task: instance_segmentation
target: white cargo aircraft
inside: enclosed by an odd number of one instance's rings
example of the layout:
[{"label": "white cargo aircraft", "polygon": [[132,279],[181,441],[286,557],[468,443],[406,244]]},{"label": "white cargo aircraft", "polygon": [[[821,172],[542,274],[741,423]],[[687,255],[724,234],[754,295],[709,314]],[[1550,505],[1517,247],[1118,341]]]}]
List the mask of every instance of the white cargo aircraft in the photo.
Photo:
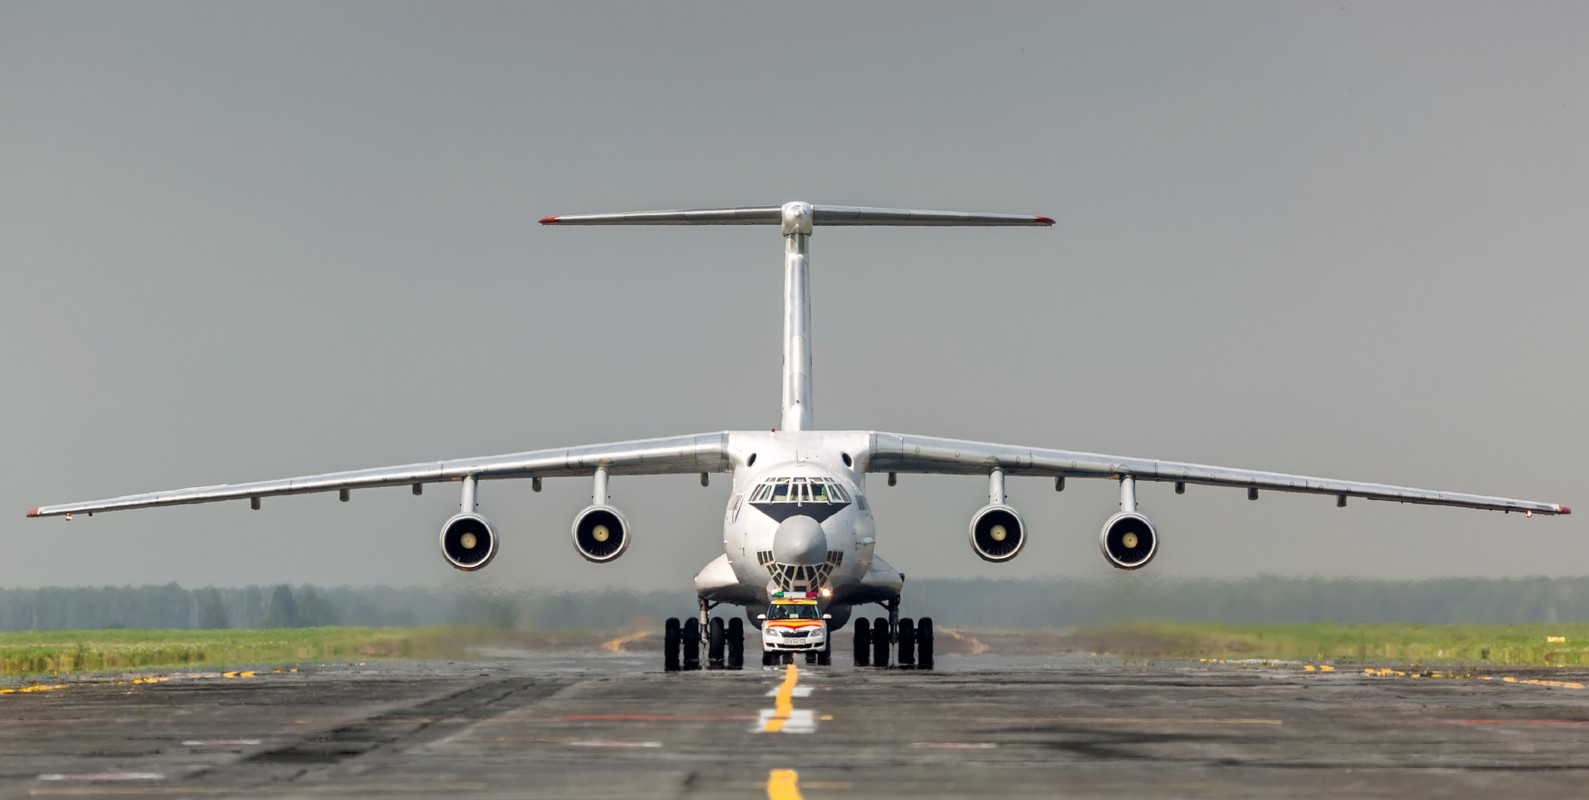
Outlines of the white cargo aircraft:
[{"label": "white cargo aircraft", "polygon": [[[876,525],[865,495],[867,474],[887,473],[890,486],[899,472],[974,475],[987,480],[988,503],[969,522],[970,547],[984,561],[1007,562],[1022,552],[1028,533],[1023,517],[1004,500],[1006,475],[1048,477],[1062,490],[1067,477],[1118,480],[1120,509],[1102,524],[1101,553],[1112,567],[1131,571],[1147,565],[1159,549],[1159,532],[1137,508],[1137,481],[1172,482],[1178,494],[1190,483],[1244,488],[1252,500],[1263,490],[1331,495],[1343,506],[1350,497],[1548,515],[1571,513],[1565,505],[1109,455],[869,431],[818,431],[813,424],[808,244],[816,226],[1051,226],[1054,220],[1039,216],[824,206],[792,201],[781,206],[546,217],[545,225],[779,225],[785,242],[782,427],[769,431],[730,431],[429,462],[250,483],[210,486],[39,507],[27,516],[41,517],[243,499],[257,509],[263,497],[337,491],[345,502],[353,489],[407,485],[418,495],[425,483],[460,482],[461,510],[443,524],[439,542],[444,559],[462,571],[484,568],[498,552],[498,533],[477,510],[477,484],[482,480],[528,478],[537,491],[544,477],[584,477],[594,480],[592,504],[575,515],[571,533],[577,553],[592,562],[610,562],[625,553],[633,533],[627,518],[607,501],[610,476],[699,473],[704,486],[710,473],[732,473],[732,489],[723,524],[725,550],[694,578],[699,604],[695,617],[667,620],[664,639],[666,669],[739,668],[743,661],[743,622],[710,615],[720,603],[743,606],[753,626],[774,591],[815,592],[834,629],[842,627],[856,605],[875,603],[885,607],[888,616],[856,620],[854,658],[857,665],[933,666],[932,622],[898,616],[904,575],[875,554]],[[818,664],[831,661],[829,649],[813,655]]]}]

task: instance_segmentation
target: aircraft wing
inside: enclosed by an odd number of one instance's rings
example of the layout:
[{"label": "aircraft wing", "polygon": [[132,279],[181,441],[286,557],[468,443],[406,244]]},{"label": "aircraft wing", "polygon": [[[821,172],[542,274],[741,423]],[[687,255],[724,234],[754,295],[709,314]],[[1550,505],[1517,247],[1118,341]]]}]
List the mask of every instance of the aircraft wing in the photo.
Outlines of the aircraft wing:
[{"label": "aircraft wing", "polygon": [[471,475],[478,480],[592,475],[602,466],[612,475],[648,475],[723,472],[730,470],[728,433],[713,433],[541,450],[474,458],[464,458],[246,483],[216,485],[124,496],[110,499],[42,506],[28,512],[28,518],[245,499],[255,501],[262,497],[408,485],[417,489],[421,484],[460,480]]},{"label": "aircraft wing", "polygon": [[1137,480],[1236,487],[1258,490],[1334,495],[1339,498],[1356,497],[1376,500],[1553,515],[1572,513],[1567,505],[1349,481],[1167,461],[888,433],[872,433],[869,472],[985,475],[996,466],[1009,475],[1091,478],[1116,478],[1128,475]]}]

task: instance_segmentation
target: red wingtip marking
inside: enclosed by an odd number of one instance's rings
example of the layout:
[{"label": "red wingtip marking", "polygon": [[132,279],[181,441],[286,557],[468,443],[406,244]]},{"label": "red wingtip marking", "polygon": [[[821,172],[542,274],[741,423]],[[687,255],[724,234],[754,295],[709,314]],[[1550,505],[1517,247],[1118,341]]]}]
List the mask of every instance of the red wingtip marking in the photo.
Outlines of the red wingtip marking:
[{"label": "red wingtip marking", "polygon": [[1046,226],[1051,226],[1055,224],[1055,220],[1053,218],[1045,216],[1036,216],[1035,220],[1039,225]]},{"label": "red wingtip marking", "polygon": [[540,224],[547,225],[559,223],[560,219],[558,216],[547,216],[539,220]]},{"label": "red wingtip marking", "polygon": [[39,516],[39,508],[35,507],[27,512],[26,516],[30,518],[37,517]]},{"label": "red wingtip marking", "polygon": [[1569,515],[1572,513],[1571,508],[1565,505],[1559,505],[1560,513],[1563,515]]}]

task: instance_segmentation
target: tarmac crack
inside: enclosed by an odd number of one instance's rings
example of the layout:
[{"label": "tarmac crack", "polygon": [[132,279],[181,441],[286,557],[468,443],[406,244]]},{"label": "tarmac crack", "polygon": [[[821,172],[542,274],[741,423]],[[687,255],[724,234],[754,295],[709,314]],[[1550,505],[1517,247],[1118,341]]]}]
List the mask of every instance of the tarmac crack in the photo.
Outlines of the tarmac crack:
[{"label": "tarmac crack", "polygon": [[548,698],[568,685],[567,681],[536,678],[518,678],[492,681],[403,708],[395,709],[311,735],[290,744],[256,753],[226,766],[196,774],[191,779],[207,781],[231,781],[241,774],[256,778],[276,767],[291,768],[287,774],[276,772],[274,782],[295,782],[324,770],[374,752],[421,745],[442,738],[457,729]]}]

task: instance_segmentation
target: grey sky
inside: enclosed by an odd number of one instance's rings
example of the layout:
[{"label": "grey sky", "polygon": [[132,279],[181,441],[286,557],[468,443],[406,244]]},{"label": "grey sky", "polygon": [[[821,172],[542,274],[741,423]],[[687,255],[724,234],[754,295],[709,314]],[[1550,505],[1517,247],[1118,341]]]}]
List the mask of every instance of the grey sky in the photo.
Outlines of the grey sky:
[{"label": "grey sky", "polygon": [[[590,494],[586,480],[488,484],[481,502],[506,535],[502,555],[481,575],[458,576],[440,561],[435,531],[457,503],[452,490],[364,492],[344,506],[333,495],[113,514],[71,522],[22,520],[29,506],[157,489],[778,422],[780,241],[772,229],[540,229],[543,214],[804,201],[1051,214],[1052,230],[820,230],[812,242],[817,424],[1035,444],[1589,505],[1584,232],[1589,213],[1588,8],[1575,3],[884,4],[0,3],[0,368],[5,373],[0,585],[275,582],[681,587],[718,552],[726,479],[702,490],[693,478],[615,479],[612,492],[638,529],[630,555],[607,567],[583,563],[568,544],[568,523]],[[1035,529],[1029,549],[1012,565],[984,565],[965,545],[965,522],[986,497],[979,480],[905,476],[898,488],[872,483],[882,554],[910,576],[1080,576],[1128,580],[1277,573],[1383,577],[1578,575],[1589,561],[1585,516],[1529,520],[1493,513],[1271,496],[1250,504],[1239,490],[1143,488],[1142,501],[1166,540],[1148,572],[1116,576],[1097,555],[1097,528],[1115,506],[1111,485],[1011,479],[1012,498]]]}]

